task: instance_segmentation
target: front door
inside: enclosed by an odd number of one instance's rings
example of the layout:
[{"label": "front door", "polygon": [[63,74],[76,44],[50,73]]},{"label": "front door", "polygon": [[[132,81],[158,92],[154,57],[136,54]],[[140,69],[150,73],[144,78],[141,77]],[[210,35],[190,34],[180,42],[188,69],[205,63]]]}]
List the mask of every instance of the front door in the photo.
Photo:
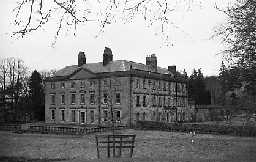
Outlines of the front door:
[{"label": "front door", "polygon": [[81,120],[80,119],[81,124],[85,124],[85,112],[80,112],[80,118]]}]

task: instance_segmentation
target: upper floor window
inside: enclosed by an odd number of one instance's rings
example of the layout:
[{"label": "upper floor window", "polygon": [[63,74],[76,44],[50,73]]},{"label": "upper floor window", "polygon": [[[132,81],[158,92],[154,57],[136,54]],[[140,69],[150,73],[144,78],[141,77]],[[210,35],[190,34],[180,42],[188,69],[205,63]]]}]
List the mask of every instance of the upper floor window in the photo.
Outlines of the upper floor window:
[{"label": "upper floor window", "polygon": [[143,96],[143,107],[146,107],[147,106],[146,101],[146,96]]},{"label": "upper floor window", "polygon": [[177,92],[180,93],[182,89],[182,85],[179,83],[177,86]]},{"label": "upper floor window", "polygon": [[71,112],[71,120],[72,122],[76,122],[76,112],[77,111],[73,110]]},{"label": "upper floor window", "polygon": [[108,112],[109,111],[105,110],[103,112],[103,121],[107,121],[108,117]]},{"label": "upper floor window", "polygon": [[155,119],[156,114],[154,110],[152,114],[151,120],[155,120]]},{"label": "upper floor window", "polygon": [[94,122],[94,111],[92,109],[90,112],[90,118],[91,122]]},{"label": "upper floor window", "polygon": [[75,82],[71,82],[71,88],[75,88],[75,84],[77,84]]},{"label": "upper floor window", "polygon": [[148,79],[148,85],[150,86],[152,82],[150,81],[152,80]]},{"label": "upper floor window", "polygon": [[51,89],[55,89],[55,83],[53,81],[51,84]]},{"label": "upper floor window", "polygon": [[95,93],[90,93],[90,104],[95,104]]},{"label": "upper floor window", "polygon": [[107,104],[108,100],[108,95],[109,94],[105,93],[103,95],[103,103],[106,104]]},{"label": "upper floor window", "polygon": [[61,82],[61,88],[65,88],[65,83],[63,82]]},{"label": "upper floor window", "polygon": [[163,106],[166,106],[166,99],[164,95],[163,98]]},{"label": "upper floor window", "polygon": [[65,121],[65,110],[61,110],[61,120],[64,121]]},{"label": "upper floor window", "polygon": [[172,83],[168,82],[168,91],[171,91],[171,84]]},{"label": "upper floor window", "polygon": [[85,87],[85,83],[86,82],[82,81],[80,83],[80,88],[84,88]]},{"label": "upper floor window", "polygon": [[175,93],[176,91],[176,82],[172,82],[172,92]]},{"label": "upper floor window", "polygon": [[159,79],[158,84],[158,89],[161,90],[161,81]]},{"label": "upper floor window", "polygon": [[108,80],[103,80],[103,86],[108,86],[107,81]]},{"label": "upper floor window", "polygon": [[153,90],[156,89],[156,84],[154,79],[152,82],[152,88]]},{"label": "upper floor window", "polygon": [[136,106],[139,107],[140,105],[140,96],[136,96]]},{"label": "upper floor window", "polygon": [[75,94],[71,94],[71,104],[75,104],[76,100],[76,95]]},{"label": "upper floor window", "polygon": [[158,106],[160,106],[161,108],[162,104],[162,100],[160,96],[158,98]]},{"label": "upper floor window", "polygon": [[140,113],[138,111],[136,114],[136,120],[139,121],[140,117]]},{"label": "upper floor window", "polygon": [[146,113],[144,111],[142,115],[142,120],[146,120]]},{"label": "upper floor window", "polygon": [[154,94],[152,100],[153,107],[156,106],[156,96]]},{"label": "upper floor window", "polygon": [[164,82],[163,85],[163,90],[166,91],[166,82]]},{"label": "upper floor window", "polygon": [[116,93],[116,97],[115,100],[116,98],[115,102],[116,104],[120,104],[121,102],[121,98],[120,93]]},{"label": "upper floor window", "polygon": [[143,88],[146,89],[146,79],[143,79]]},{"label": "upper floor window", "polygon": [[140,80],[138,79],[136,79],[136,88],[140,88]]},{"label": "upper floor window", "polygon": [[63,93],[61,96],[61,104],[65,104],[65,95]]},{"label": "upper floor window", "polygon": [[55,103],[55,94],[51,94],[50,97],[51,95],[51,104],[54,105]]},{"label": "upper floor window", "polygon": [[84,104],[85,102],[85,94],[81,93],[80,96],[80,104]]},{"label": "upper floor window", "polygon": [[95,81],[90,81],[90,86],[92,86],[90,87],[95,86]]}]

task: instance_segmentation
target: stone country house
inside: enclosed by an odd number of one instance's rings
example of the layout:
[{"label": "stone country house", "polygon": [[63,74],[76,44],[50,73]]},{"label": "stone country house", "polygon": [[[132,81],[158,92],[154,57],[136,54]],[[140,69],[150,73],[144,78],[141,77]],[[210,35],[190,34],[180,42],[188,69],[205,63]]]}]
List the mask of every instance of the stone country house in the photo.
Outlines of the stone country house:
[{"label": "stone country house", "polygon": [[84,52],[78,52],[78,65],[67,66],[57,71],[55,75],[47,79],[45,83],[45,119],[47,123],[102,124],[109,122],[111,118],[111,111],[115,121],[124,125],[131,125],[140,120],[146,120],[168,122],[190,120],[190,116],[188,103],[187,86],[187,82],[181,74],[176,71],[176,66],[168,66],[168,68],[161,68],[157,66],[157,57],[153,54],[146,57],[146,64],[138,63],[132,61],[122,60],[113,60],[113,55],[110,48],[105,47],[103,55],[103,62],[91,63],[87,63]]}]

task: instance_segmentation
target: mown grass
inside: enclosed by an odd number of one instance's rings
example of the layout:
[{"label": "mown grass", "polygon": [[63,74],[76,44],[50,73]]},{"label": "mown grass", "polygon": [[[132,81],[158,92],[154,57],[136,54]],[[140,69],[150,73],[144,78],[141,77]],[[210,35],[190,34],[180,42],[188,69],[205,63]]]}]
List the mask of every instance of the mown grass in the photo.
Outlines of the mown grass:
[{"label": "mown grass", "polygon": [[[15,159],[32,160],[32,161],[41,162],[40,160],[51,161],[56,161],[60,160],[67,161],[85,161],[99,161],[101,162],[116,161],[153,162],[157,161],[162,162],[172,161],[177,162],[226,162],[230,161],[235,162],[256,162],[256,138],[246,137],[237,137],[217,135],[213,135],[197,134],[193,136],[187,133],[152,131],[124,130],[124,133],[136,133],[136,145],[133,158],[115,159],[100,160],[96,159],[96,154],[95,135],[86,135],[82,137],[75,136],[28,134],[15,134],[8,132],[0,132],[0,156],[5,158],[9,157],[16,162]],[[0,158],[0,161],[5,160]]]},{"label": "mown grass", "polygon": [[3,162],[56,162],[66,160],[64,159],[31,159],[23,157],[14,157],[0,156],[0,161]]}]

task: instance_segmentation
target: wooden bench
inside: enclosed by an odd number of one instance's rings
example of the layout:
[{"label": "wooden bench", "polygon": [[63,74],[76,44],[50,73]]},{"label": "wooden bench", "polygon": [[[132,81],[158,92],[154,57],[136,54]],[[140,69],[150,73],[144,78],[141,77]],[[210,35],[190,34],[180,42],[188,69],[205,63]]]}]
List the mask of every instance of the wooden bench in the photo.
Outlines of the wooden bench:
[{"label": "wooden bench", "polygon": [[110,134],[112,135],[95,135],[96,139],[97,153],[97,157],[100,158],[100,152],[106,152],[108,158],[112,157],[122,157],[122,155],[124,156],[128,154],[129,157],[132,157],[134,146],[135,141],[135,137],[136,135],[115,134]]}]

